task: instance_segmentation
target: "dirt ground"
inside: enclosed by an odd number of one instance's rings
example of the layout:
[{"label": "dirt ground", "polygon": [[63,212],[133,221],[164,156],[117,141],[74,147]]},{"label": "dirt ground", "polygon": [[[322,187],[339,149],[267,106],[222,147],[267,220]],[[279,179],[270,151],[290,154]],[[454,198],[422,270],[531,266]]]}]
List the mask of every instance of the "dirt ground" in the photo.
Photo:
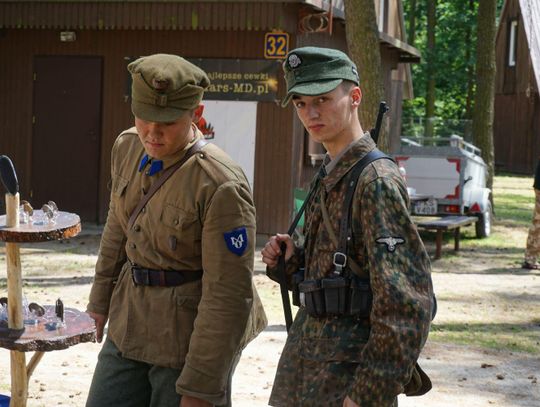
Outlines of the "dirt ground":
[{"label": "dirt ground", "polygon": [[[400,407],[450,407],[461,406],[540,407],[540,354],[499,351],[481,347],[450,344],[429,339],[419,362],[433,380],[433,390],[425,396],[412,398],[400,397]],[[457,321],[475,323],[484,319],[492,323],[515,323],[517,316],[533,312],[540,345],[540,271],[528,272],[520,269],[516,263],[517,254],[501,252],[479,252],[473,249],[463,249],[458,256],[447,256],[433,263],[433,281],[439,300],[438,322],[451,324]],[[29,301],[52,305],[59,296],[67,306],[84,310],[90,287],[99,239],[99,228],[84,228],[81,235],[68,241],[37,244],[22,247],[21,259],[25,282],[24,293]],[[240,407],[265,406],[270,393],[278,359],[286,337],[280,308],[278,287],[264,276],[263,267],[257,255],[255,280],[269,317],[269,327],[246,348],[234,378],[233,391],[234,405]],[[28,407],[83,406],[85,401],[100,345],[86,342],[66,350],[47,353],[30,379]],[[0,348],[0,394],[9,394],[9,351]],[[0,296],[5,296],[5,249],[0,245]],[[525,231],[520,231],[520,238],[525,239]],[[445,252],[450,249],[447,243]]]}]

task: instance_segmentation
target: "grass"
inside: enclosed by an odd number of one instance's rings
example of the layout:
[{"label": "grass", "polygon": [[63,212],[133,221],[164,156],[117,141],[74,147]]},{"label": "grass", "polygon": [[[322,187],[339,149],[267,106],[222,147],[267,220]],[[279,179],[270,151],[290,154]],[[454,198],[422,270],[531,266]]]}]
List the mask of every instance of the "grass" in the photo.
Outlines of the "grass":
[{"label": "grass", "polygon": [[540,354],[540,325],[533,326],[527,325],[505,324],[475,324],[458,323],[454,324],[434,324],[431,329],[430,334],[430,340],[442,342],[451,342],[464,345],[471,345],[514,352],[522,352],[536,354]]},{"label": "grass", "polygon": [[[476,239],[474,227],[465,228],[462,232],[461,249],[457,254],[449,250],[443,251],[443,258],[434,263],[435,279],[438,273],[453,274],[458,273],[464,276],[463,285],[475,280],[466,279],[476,274],[485,275],[486,287],[471,288],[469,296],[466,288],[453,293],[451,287],[441,287],[440,306],[447,309],[446,314],[434,321],[430,335],[430,340],[441,342],[469,345],[514,352],[524,352],[540,355],[540,295],[536,288],[527,291],[526,283],[531,281],[531,273],[520,268],[524,253],[527,231],[531,223],[535,199],[531,177],[516,176],[506,174],[495,176],[493,192],[495,212],[491,235],[484,239]],[[522,292],[516,292],[516,286],[510,289],[500,284],[500,279],[497,287],[490,287],[494,280],[488,278],[502,274],[517,284],[523,284]],[[444,239],[447,247],[453,243],[453,237],[449,233]],[[533,277],[532,282],[537,286],[538,278]],[[427,236],[429,242],[433,237]]]},{"label": "grass", "polygon": [[516,226],[528,226],[531,222],[535,199],[534,191],[532,187],[532,177],[501,175],[495,177],[494,182],[493,193],[496,219],[506,224]]}]

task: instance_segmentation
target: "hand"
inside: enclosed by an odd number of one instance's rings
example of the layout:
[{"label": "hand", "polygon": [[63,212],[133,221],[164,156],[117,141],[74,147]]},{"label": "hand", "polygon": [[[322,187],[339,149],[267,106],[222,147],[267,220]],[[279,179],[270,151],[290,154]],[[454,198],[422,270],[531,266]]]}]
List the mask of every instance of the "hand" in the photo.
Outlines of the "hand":
[{"label": "hand", "polygon": [[343,403],[343,407],[358,407],[360,406],[353,401],[347,396],[344,401]]},{"label": "hand", "polygon": [[205,400],[193,397],[192,396],[182,395],[182,398],[180,403],[180,407],[213,407],[213,405]]},{"label": "hand", "polygon": [[262,257],[262,261],[266,264],[271,268],[275,268],[278,262],[278,258],[281,254],[280,244],[284,242],[287,246],[285,256],[285,261],[288,261],[292,256],[294,252],[294,243],[291,238],[288,234],[278,234],[271,237],[264,247],[261,252]]},{"label": "hand", "polygon": [[92,312],[87,312],[89,316],[93,319],[94,319],[96,328],[96,339],[98,343],[102,342],[104,328],[107,321],[108,317],[107,315],[100,314]]}]

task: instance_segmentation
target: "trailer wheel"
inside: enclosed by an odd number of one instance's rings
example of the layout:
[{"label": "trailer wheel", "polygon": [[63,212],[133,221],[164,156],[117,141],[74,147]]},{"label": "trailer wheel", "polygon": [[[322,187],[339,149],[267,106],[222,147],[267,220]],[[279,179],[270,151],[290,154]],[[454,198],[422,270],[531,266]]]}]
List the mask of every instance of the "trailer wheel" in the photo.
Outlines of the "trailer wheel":
[{"label": "trailer wheel", "polygon": [[488,202],[485,211],[477,215],[479,219],[478,220],[475,225],[476,233],[476,238],[484,238],[489,236],[491,232],[492,210],[491,206],[491,202]]}]

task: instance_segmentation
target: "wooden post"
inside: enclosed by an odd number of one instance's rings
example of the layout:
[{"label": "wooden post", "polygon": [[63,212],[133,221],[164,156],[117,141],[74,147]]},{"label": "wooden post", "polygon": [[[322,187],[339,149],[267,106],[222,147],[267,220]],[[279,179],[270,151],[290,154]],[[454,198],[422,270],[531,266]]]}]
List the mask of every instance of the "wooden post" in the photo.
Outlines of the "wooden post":
[{"label": "wooden post", "polygon": [[[21,268],[19,247],[17,243],[12,243],[6,242],[7,277],[8,299],[8,327],[14,329],[20,329],[24,328],[24,321],[22,303],[22,272]],[[11,351],[11,396],[10,407],[25,407],[28,394],[28,378],[27,374],[25,352]],[[6,207],[6,227],[15,227],[19,226],[19,194],[12,195],[8,193],[5,195]]]},{"label": "wooden post", "polygon": [[44,355],[44,351],[36,351],[29,362],[27,368],[26,372],[27,380],[29,380],[38,363],[40,362]]},{"label": "wooden post", "polygon": [[11,359],[11,394],[10,407],[26,407],[28,394],[28,378],[27,373],[25,353],[17,351],[10,351]]},{"label": "wooden post", "polygon": [[441,256],[442,243],[443,233],[442,229],[437,229],[436,234],[436,248],[435,259],[439,259]]},{"label": "wooden post", "polygon": [[[12,243],[6,242],[7,277],[8,299],[8,324],[9,328],[18,329],[24,328],[24,324],[22,304],[22,280],[19,247],[17,243]],[[11,228],[19,226],[19,194],[12,195],[8,193],[6,196],[6,227]]]},{"label": "wooden post", "polygon": [[459,251],[460,245],[460,229],[459,227],[455,229],[454,234],[454,249],[456,252]]}]

